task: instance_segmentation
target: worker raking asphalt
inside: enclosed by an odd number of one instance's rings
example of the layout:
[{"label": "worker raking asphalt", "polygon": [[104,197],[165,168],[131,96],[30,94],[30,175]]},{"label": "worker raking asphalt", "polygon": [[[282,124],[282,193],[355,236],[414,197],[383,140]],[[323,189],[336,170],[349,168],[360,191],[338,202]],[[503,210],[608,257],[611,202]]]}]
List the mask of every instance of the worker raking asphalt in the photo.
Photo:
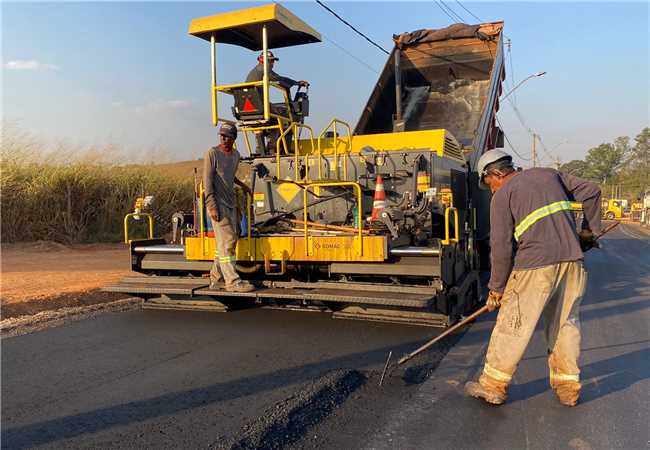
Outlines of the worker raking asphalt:
[{"label": "worker raking asphalt", "polygon": [[[586,271],[582,268],[583,253],[597,246],[597,239],[612,228],[601,230],[600,215],[600,189],[597,184],[550,169],[532,169],[520,172],[513,167],[511,156],[499,148],[484,153],[477,163],[481,187],[492,191],[494,195],[491,204],[491,273],[487,305],[436,339],[400,359],[399,364],[404,363],[456,328],[486,312],[501,308],[491,338],[482,375],[477,382],[467,382],[464,393],[497,405],[506,402],[508,385],[540,318],[543,313],[549,354],[550,383],[561,403],[567,406],[576,406],[580,393],[578,359],[580,348],[580,337],[578,308],[586,287]],[[582,201],[584,212],[579,234],[571,210],[571,201]]]}]

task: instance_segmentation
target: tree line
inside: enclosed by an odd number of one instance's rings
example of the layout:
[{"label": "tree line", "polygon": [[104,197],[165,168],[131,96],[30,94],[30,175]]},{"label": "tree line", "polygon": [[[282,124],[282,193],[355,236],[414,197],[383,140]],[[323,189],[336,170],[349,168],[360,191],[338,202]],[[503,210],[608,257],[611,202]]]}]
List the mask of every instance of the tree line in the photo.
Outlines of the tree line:
[{"label": "tree line", "polygon": [[650,127],[646,127],[632,140],[626,136],[617,137],[613,142],[601,144],[589,150],[584,160],[573,160],[562,165],[560,171],[599,182],[602,186],[604,196],[608,195],[610,186],[621,186],[623,197],[635,198],[646,189],[650,188]]}]

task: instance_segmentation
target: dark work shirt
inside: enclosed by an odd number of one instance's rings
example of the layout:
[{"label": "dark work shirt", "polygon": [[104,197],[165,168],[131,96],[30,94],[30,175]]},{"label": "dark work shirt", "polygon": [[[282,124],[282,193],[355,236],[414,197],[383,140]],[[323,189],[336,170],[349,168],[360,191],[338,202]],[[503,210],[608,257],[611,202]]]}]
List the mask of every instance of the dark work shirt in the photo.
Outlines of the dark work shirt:
[{"label": "dark work shirt", "polygon": [[[275,71],[269,70],[269,80],[279,82],[282,87],[288,91],[289,91],[292,86],[298,85],[298,81],[294,80],[290,78],[281,76],[274,72]],[[246,82],[263,81],[264,69],[262,64],[258,64],[250,71],[246,79]]]},{"label": "dark work shirt", "polygon": [[545,216],[534,223],[523,232],[517,241],[514,236],[515,228],[530,214],[542,207],[561,201],[582,202],[584,218],[582,228],[589,229],[596,234],[601,231],[600,212],[600,188],[596,183],[562,173],[550,168],[532,168],[518,173],[511,178],[493,195],[490,208],[491,275],[488,288],[497,292],[503,292],[511,270],[533,269],[562,262],[582,260],[583,256],[580,246],[573,212],[564,210]]},{"label": "dark work shirt", "polygon": [[224,208],[231,210],[236,207],[234,188],[234,180],[240,159],[240,155],[236,149],[229,152],[224,151],[221,144],[217,147],[213,147],[208,150],[204,157],[204,161],[203,180],[205,201],[207,209],[215,208],[219,207],[222,212]]}]

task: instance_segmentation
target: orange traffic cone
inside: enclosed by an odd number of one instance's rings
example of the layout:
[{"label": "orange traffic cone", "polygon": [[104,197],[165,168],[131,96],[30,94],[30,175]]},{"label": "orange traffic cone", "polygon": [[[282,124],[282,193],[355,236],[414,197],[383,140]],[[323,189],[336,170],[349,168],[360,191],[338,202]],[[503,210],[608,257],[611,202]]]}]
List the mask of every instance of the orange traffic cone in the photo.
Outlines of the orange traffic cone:
[{"label": "orange traffic cone", "polygon": [[381,211],[386,207],[384,186],[382,178],[380,175],[377,175],[376,180],[376,187],[373,201],[373,205],[371,217],[369,219],[370,222],[378,220],[380,215]]}]

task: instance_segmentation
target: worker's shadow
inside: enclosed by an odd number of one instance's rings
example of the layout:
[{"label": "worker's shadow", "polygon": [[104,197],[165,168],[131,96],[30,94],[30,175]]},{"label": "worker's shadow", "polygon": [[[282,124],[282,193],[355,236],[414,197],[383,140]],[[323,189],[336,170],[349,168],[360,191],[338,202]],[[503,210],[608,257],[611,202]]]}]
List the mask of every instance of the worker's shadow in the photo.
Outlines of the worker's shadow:
[{"label": "worker's shadow", "polygon": [[[626,389],[641,381],[650,378],[650,347],[587,364],[581,368],[581,377],[583,386],[579,403],[584,404],[589,402]],[[550,389],[548,376],[525,383],[512,386],[512,401],[525,400],[538,395]]]}]

